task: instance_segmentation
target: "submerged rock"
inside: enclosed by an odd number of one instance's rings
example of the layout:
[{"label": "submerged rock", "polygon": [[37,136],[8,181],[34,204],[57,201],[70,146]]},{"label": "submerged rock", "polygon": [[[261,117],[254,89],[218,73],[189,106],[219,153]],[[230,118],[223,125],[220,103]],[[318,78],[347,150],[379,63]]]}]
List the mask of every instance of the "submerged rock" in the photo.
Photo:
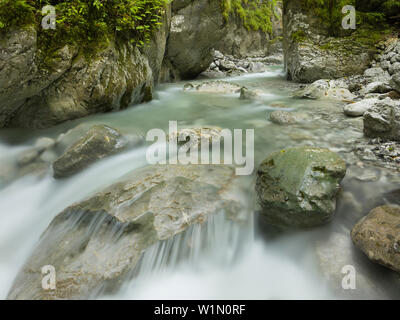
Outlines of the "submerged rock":
[{"label": "submerged rock", "polygon": [[[230,56],[242,57],[259,56],[265,57],[279,52],[280,42],[278,36],[282,35],[282,28],[280,20],[281,13],[280,4],[278,4],[272,19],[271,32],[260,30],[253,30],[245,27],[240,19],[225,19],[220,1],[198,0],[194,1],[176,0],[172,4],[172,10],[173,14],[169,36],[166,57],[177,71],[182,79],[193,79],[208,68],[212,62],[221,62],[221,70],[238,70],[230,59],[224,59]],[[276,41],[271,41],[274,37]]]},{"label": "submerged rock", "polygon": [[126,147],[126,142],[118,131],[110,127],[103,125],[96,125],[91,128],[84,137],[83,137],[77,142],[69,148],[53,163],[54,177],[57,178],[61,178],[70,176],[84,169],[98,160],[121,151]]},{"label": "submerged rock", "polygon": [[400,273],[400,207],[383,206],[374,209],[365,217],[358,222],[352,230],[351,235],[354,244],[367,255],[369,259],[373,261]]},{"label": "submerged rock", "polygon": [[178,145],[182,144],[186,144],[190,148],[195,146],[200,147],[202,140],[208,142],[210,145],[215,142],[219,142],[221,137],[222,129],[218,127],[201,127],[199,128],[185,128],[181,129],[176,132],[172,132],[171,135],[168,135],[167,140],[170,141],[175,139],[177,141]]},{"label": "submerged rock", "polygon": [[[231,199],[235,176],[233,168],[225,166],[199,165],[165,165],[148,167],[125,177],[123,182],[117,183],[86,200],[67,208],[54,219],[42,236],[39,244],[18,275],[8,295],[8,299],[83,299],[92,297],[102,290],[110,290],[119,288],[123,280],[130,276],[145,250],[159,241],[169,239],[188,229],[191,225],[204,223],[209,216],[223,211],[230,217],[240,220],[238,213],[243,211],[238,201]],[[42,290],[41,285],[42,277],[41,270],[44,265],[53,265],[57,273],[56,290]]]},{"label": "submerged rock", "polygon": [[240,92],[240,99],[243,100],[256,100],[261,98],[259,93],[257,91],[248,89],[249,88],[243,87]]},{"label": "submerged rock", "polygon": [[189,83],[184,85],[184,91],[194,91],[204,93],[208,93],[229,94],[238,93],[241,91],[242,87],[234,83],[229,82],[220,80],[217,80],[213,81],[208,81],[200,83]]},{"label": "submerged rock", "polygon": [[272,154],[262,162],[257,173],[256,189],[262,210],[262,214],[269,223],[278,226],[311,227],[325,223],[332,219],[336,205],[336,195],[339,189],[339,185],[346,172],[346,165],[339,155],[329,150],[311,147],[300,147],[280,151]]},{"label": "submerged rock", "polygon": [[272,113],[271,111],[270,118],[271,122],[276,123],[274,124],[284,125],[293,124],[297,122],[296,118],[295,117],[292,113],[285,111],[273,111]]}]

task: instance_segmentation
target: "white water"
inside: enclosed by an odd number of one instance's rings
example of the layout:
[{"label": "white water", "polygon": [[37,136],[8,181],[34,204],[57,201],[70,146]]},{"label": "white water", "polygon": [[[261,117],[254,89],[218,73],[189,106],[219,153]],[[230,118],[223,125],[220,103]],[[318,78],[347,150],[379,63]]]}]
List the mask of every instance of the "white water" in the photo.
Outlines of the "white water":
[{"label": "white water", "polygon": [[[249,211],[249,222],[239,226],[217,215],[202,226],[195,226],[185,233],[153,247],[146,252],[135,276],[125,282],[118,294],[98,298],[125,299],[326,299],[342,297],[328,287],[327,277],[321,270],[316,254],[316,243],[320,241],[328,243],[330,232],[340,230],[345,236],[358,217],[343,209],[332,224],[310,231],[278,235],[260,228],[257,216]],[[270,72],[229,79],[264,91],[263,102],[248,102],[239,100],[237,96],[196,95],[181,92],[182,84],[172,84],[160,88],[157,99],[150,103],[130,108],[126,111],[94,116],[63,124],[54,128],[33,133],[24,131],[4,130],[0,133],[0,165],[3,169],[20,153],[33,145],[34,138],[42,136],[55,137],[80,123],[105,123],[127,134],[139,132],[144,133],[153,128],[167,128],[169,120],[179,120],[179,126],[212,125],[229,128],[256,128],[256,166],[271,151],[301,143],[339,149],[341,143],[350,136],[363,136],[360,132],[351,127],[345,130],[323,122],[314,121],[298,127],[283,127],[272,125],[268,120],[268,114],[272,109],[269,104],[275,102],[288,104],[289,110],[305,111],[338,108],[331,102],[307,102],[289,99],[290,84],[283,80],[281,68],[271,68]],[[71,178],[58,181],[52,178],[51,171],[43,179],[27,176],[0,187],[0,298],[5,298],[16,275],[37,243],[40,236],[55,216],[68,206],[113,183],[126,173],[145,165],[145,149],[141,148],[105,159],[83,172]],[[369,186],[356,184],[350,179],[344,181],[344,189],[356,192],[360,202],[376,195],[376,189],[382,192],[395,189],[394,183],[384,178]],[[292,139],[293,135],[309,135],[309,140],[300,141]],[[245,196],[250,201],[254,200],[251,192]],[[370,265],[370,269],[375,273],[375,266]],[[251,191],[253,186],[245,186]]]}]

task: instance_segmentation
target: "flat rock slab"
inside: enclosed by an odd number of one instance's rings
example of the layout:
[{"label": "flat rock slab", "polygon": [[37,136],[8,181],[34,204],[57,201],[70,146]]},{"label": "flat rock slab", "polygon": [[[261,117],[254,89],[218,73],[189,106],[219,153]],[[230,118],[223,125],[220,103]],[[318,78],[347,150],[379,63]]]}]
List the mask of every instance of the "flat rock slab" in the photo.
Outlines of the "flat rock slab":
[{"label": "flat rock slab", "polygon": [[[145,250],[159,241],[169,239],[186,230],[192,225],[204,223],[209,215],[224,212],[230,219],[238,219],[235,214],[244,210],[236,199],[232,199],[233,181],[235,177],[233,168],[225,166],[199,165],[162,165],[148,167],[130,174],[121,182],[117,183],[84,201],[71,206],[56,216],[42,236],[39,244],[18,275],[9,294],[8,299],[85,299],[96,296],[100,291],[118,289],[122,282],[136,266]],[[41,286],[42,279],[41,268],[46,265],[53,265],[57,273],[56,290],[43,290]]]},{"label": "flat rock slab", "polygon": [[185,84],[184,89],[184,91],[192,91],[204,93],[227,94],[233,94],[240,93],[242,86],[230,82],[219,80],[215,80],[217,81],[208,81],[200,83],[191,83]]}]

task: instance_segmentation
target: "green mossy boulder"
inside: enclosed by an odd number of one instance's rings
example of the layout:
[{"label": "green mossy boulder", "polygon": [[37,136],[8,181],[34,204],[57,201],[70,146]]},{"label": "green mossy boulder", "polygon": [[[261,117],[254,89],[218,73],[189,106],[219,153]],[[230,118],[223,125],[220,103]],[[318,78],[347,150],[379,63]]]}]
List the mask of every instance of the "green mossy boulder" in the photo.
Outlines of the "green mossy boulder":
[{"label": "green mossy boulder", "polygon": [[332,219],[336,206],[336,196],[338,192],[340,183],[346,172],[346,164],[339,155],[327,149],[308,147],[299,147],[280,151],[272,154],[264,160],[258,169],[256,187],[259,203],[262,209],[261,213],[268,223],[278,226],[291,227],[311,227],[323,224]]}]

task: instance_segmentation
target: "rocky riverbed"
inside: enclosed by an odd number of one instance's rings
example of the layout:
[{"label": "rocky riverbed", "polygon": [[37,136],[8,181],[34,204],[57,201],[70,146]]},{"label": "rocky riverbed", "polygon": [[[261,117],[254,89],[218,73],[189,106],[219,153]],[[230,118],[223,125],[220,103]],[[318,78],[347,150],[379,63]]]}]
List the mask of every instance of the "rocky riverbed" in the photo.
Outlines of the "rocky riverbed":
[{"label": "rocky riverbed", "polygon": [[[398,275],[394,271],[381,269],[358,251],[357,247],[366,248],[361,237],[353,238],[358,247],[352,245],[350,231],[363,216],[380,204],[394,208],[399,204],[395,195],[400,185],[396,155],[397,142],[390,140],[373,141],[363,133],[363,117],[349,117],[342,111],[347,103],[336,96],[303,99],[297,95],[302,85],[286,82],[281,67],[270,67],[265,72],[218,80],[203,80],[166,85],[157,92],[158,98],[149,104],[114,114],[95,116],[41,131],[35,137],[22,130],[6,130],[3,135],[3,148],[10,148],[10,156],[3,159],[14,169],[7,172],[0,191],[4,212],[8,212],[19,185],[25,186],[17,194],[28,194],[30,186],[36,186],[38,191],[32,194],[29,206],[14,206],[15,220],[26,216],[36,227],[22,236],[23,224],[9,225],[3,236],[5,243],[19,235],[20,239],[4,253],[9,257],[8,263],[1,266],[13,279],[17,274],[10,261],[20,266],[16,280],[3,282],[8,298],[38,298],[42,299],[104,297],[137,298],[164,297],[160,284],[171,288],[180,282],[184,289],[174,297],[209,297],[209,286],[216,276],[221,287],[215,297],[292,298],[397,298]],[[181,127],[175,135],[212,139],[219,136],[223,128],[255,128],[255,170],[249,178],[232,175],[232,168],[222,166],[162,167],[149,167],[145,159],[147,145],[143,138],[151,128],[168,128],[168,122],[161,117],[153,118],[153,112],[168,115],[165,119],[176,119]],[[60,284],[56,290],[44,293],[36,284],[41,279],[40,266],[46,263],[56,267]],[[348,291],[341,288],[342,268],[351,264],[357,271],[357,290]],[[277,111],[286,113],[295,118],[295,122],[276,122],[272,116]],[[276,292],[276,286],[271,286],[272,274],[279,275],[286,290]],[[6,147],[17,135],[24,149]],[[378,262],[393,269],[396,262],[388,250],[387,262]],[[293,281],[302,281],[302,290],[292,291]],[[242,278],[228,284],[228,277],[240,273]],[[250,269],[255,258],[260,262],[260,269]],[[255,291],[251,285],[262,282],[264,286]],[[395,255],[396,235],[392,233],[392,240]],[[23,175],[20,168],[31,166]],[[250,291],[243,290],[245,281]],[[203,279],[200,284],[195,278]]]},{"label": "rocky riverbed", "polygon": [[[321,13],[299,1],[286,0],[272,8],[260,3],[269,18],[259,25],[251,18],[261,10],[247,11],[250,7],[226,7],[216,0],[176,0],[162,7],[158,17],[160,28],[150,35],[146,46],[112,37],[92,56],[86,55],[72,42],[58,48],[43,60],[40,31],[31,24],[4,29],[0,54],[0,213],[3,217],[0,229],[0,297],[10,299],[144,299],[198,298],[211,299],[400,299],[400,42],[397,23],[390,22],[392,11],[385,9],[386,29],[381,34],[372,28],[370,8],[365,8],[355,30],[334,32],[334,20],[321,24]],[[46,287],[43,283],[45,270],[55,270],[54,286]]]}]

